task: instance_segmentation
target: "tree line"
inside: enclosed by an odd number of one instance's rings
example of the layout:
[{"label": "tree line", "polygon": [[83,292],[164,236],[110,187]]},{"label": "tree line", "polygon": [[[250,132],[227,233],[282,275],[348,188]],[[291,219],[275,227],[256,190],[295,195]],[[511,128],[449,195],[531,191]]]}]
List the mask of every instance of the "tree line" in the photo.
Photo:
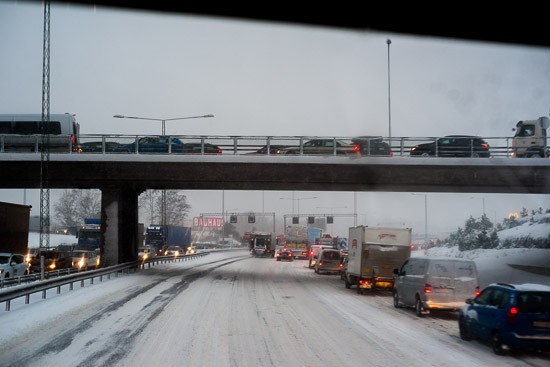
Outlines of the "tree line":
[{"label": "tree line", "polygon": [[[530,212],[524,208],[518,215],[503,219],[503,221],[494,225],[485,214],[478,218],[470,217],[465,223],[464,227],[460,227],[445,240],[439,241],[439,245],[451,247],[457,247],[461,251],[480,249],[531,248],[545,248],[550,249],[550,235],[545,238],[534,238],[528,235],[515,238],[507,238],[501,242],[498,236],[498,232],[525,224],[527,221],[530,225],[537,223],[550,223],[550,217],[536,214],[543,214],[542,208]],[[550,209],[546,209],[545,213],[550,213]]]},{"label": "tree line", "polygon": [[[100,190],[87,190],[69,189],[63,191],[61,198],[54,205],[55,221],[62,227],[68,228],[81,226],[84,222],[84,218],[101,218],[101,194]],[[188,203],[186,195],[182,191],[172,190],[166,190],[166,224],[173,225],[183,226],[191,207]],[[147,190],[138,197],[139,217],[148,220],[150,224],[158,224],[162,223],[162,190]]]}]

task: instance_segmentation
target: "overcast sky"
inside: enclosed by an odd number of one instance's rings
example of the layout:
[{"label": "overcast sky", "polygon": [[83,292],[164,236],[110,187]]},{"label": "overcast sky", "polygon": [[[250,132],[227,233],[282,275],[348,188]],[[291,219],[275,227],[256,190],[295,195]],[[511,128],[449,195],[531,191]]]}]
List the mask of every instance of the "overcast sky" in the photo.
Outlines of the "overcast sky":
[{"label": "overcast sky", "polygon": [[[128,11],[53,3],[51,7],[51,113],[75,113],[83,134],[160,134],[160,122],[114,119],[112,115],[119,114],[163,119],[210,114],[216,118],[167,122],[167,134],[242,135],[296,135],[327,136],[388,135],[388,47],[385,40],[390,39],[392,137],[473,134],[488,137],[509,137],[517,121],[547,116],[550,110],[550,51],[545,48],[463,41],[268,23],[248,22],[218,18]],[[0,1],[0,113],[41,113],[43,10],[40,2]],[[487,216],[500,221],[508,212],[550,206],[549,196],[537,195],[437,194],[427,194],[430,231],[449,231],[461,226],[468,217],[481,215],[484,200]],[[357,198],[359,224],[406,224],[419,234],[424,232],[424,197],[403,193],[358,193]],[[256,192],[244,195],[240,192],[225,192],[225,209],[276,211],[280,214],[291,213],[292,207],[291,192]],[[354,212],[354,193],[296,192],[295,198],[318,197],[300,201],[300,212]],[[222,192],[189,192],[192,214],[221,211]],[[0,200],[23,203],[23,190],[0,190]],[[38,192],[27,191],[27,203],[39,209]],[[342,225],[342,233],[353,222]],[[52,201],[59,193],[52,190]]]}]

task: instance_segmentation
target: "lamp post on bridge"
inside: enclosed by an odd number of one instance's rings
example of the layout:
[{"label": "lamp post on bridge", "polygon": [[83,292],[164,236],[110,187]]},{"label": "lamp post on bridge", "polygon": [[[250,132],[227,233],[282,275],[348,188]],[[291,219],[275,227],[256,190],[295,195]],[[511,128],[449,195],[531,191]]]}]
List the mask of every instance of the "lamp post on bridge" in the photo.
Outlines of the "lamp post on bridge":
[{"label": "lamp post on bridge", "polygon": [[[165,125],[166,121],[183,120],[189,119],[206,118],[214,117],[213,113],[199,116],[195,116],[174,118],[164,119],[129,116],[117,114],[112,117],[116,118],[135,119],[153,121],[162,121],[162,136],[165,136]],[[166,225],[166,189],[162,189],[161,210],[161,224],[164,228]]]}]

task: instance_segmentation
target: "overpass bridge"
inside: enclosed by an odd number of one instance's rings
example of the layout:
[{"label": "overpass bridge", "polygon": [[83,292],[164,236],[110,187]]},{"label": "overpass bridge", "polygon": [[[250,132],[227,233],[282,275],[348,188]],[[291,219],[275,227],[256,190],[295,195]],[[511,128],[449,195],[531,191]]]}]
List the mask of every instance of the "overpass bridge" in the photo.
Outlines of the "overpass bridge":
[{"label": "overpass bridge", "polygon": [[[487,158],[448,158],[393,156],[296,155],[196,154],[83,154],[51,153],[48,168],[49,173],[48,182],[51,189],[77,188],[82,189],[100,189],[102,193],[102,228],[103,234],[102,261],[105,266],[134,260],[137,256],[138,195],[148,189],[215,190],[286,190],[330,191],[431,192],[550,194],[550,160],[546,158],[514,159],[505,157]],[[40,153],[0,153],[0,188],[9,189],[19,188],[38,189],[40,185]]]}]

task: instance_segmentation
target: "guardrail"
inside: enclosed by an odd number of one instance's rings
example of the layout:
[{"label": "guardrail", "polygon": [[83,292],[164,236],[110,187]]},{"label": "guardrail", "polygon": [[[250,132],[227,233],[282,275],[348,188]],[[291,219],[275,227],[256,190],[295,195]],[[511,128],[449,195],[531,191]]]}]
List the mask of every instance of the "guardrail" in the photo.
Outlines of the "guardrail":
[{"label": "guardrail", "polygon": [[[79,138],[79,145],[76,152],[69,151],[65,153],[76,154],[147,154],[154,153],[158,154],[241,155],[273,155],[288,154],[305,155],[314,154],[335,155],[353,153],[359,155],[359,152],[354,152],[359,141],[367,146],[359,149],[361,155],[390,156],[387,152],[391,151],[393,156],[409,156],[412,148],[419,144],[434,142],[442,137],[394,137],[390,138],[379,136],[358,137],[294,136],[221,136],[199,135],[179,135],[165,136],[169,140],[162,143],[148,143],[143,139],[154,138],[159,136],[145,135],[127,135],[81,134]],[[488,143],[490,152],[492,157],[513,157],[512,137],[479,137]],[[6,135],[0,135],[0,153],[12,151],[4,143]],[[35,144],[27,151],[32,152],[40,152],[37,148],[40,135],[35,135]],[[325,146],[319,147],[311,146],[316,141],[322,141]],[[388,150],[380,149],[372,149],[380,144],[385,145]],[[30,136],[21,136],[28,140]],[[549,146],[547,140],[545,148]]]},{"label": "guardrail", "polygon": [[83,288],[86,280],[90,280],[90,284],[93,284],[94,278],[98,278],[101,282],[105,276],[109,279],[113,273],[117,277],[119,272],[130,272],[131,270],[144,269],[146,264],[148,268],[153,264],[180,261],[185,261],[210,254],[210,252],[202,252],[198,253],[176,256],[157,256],[144,260],[139,260],[132,262],[121,264],[95,270],[81,271],[74,274],[70,274],[40,281],[31,281],[32,275],[20,277],[17,278],[27,278],[28,284],[8,288],[0,290],[0,303],[5,302],[5,310],[9,312],[11,300],[25,296],[25,304],[29,304],[31,294],[42,292],[42,299],[46,299],[46,291],[57,287],[57,294],[60,294],[62,286],[69,285],[69,290],[73,290],[74,283],[80,282]]}]

